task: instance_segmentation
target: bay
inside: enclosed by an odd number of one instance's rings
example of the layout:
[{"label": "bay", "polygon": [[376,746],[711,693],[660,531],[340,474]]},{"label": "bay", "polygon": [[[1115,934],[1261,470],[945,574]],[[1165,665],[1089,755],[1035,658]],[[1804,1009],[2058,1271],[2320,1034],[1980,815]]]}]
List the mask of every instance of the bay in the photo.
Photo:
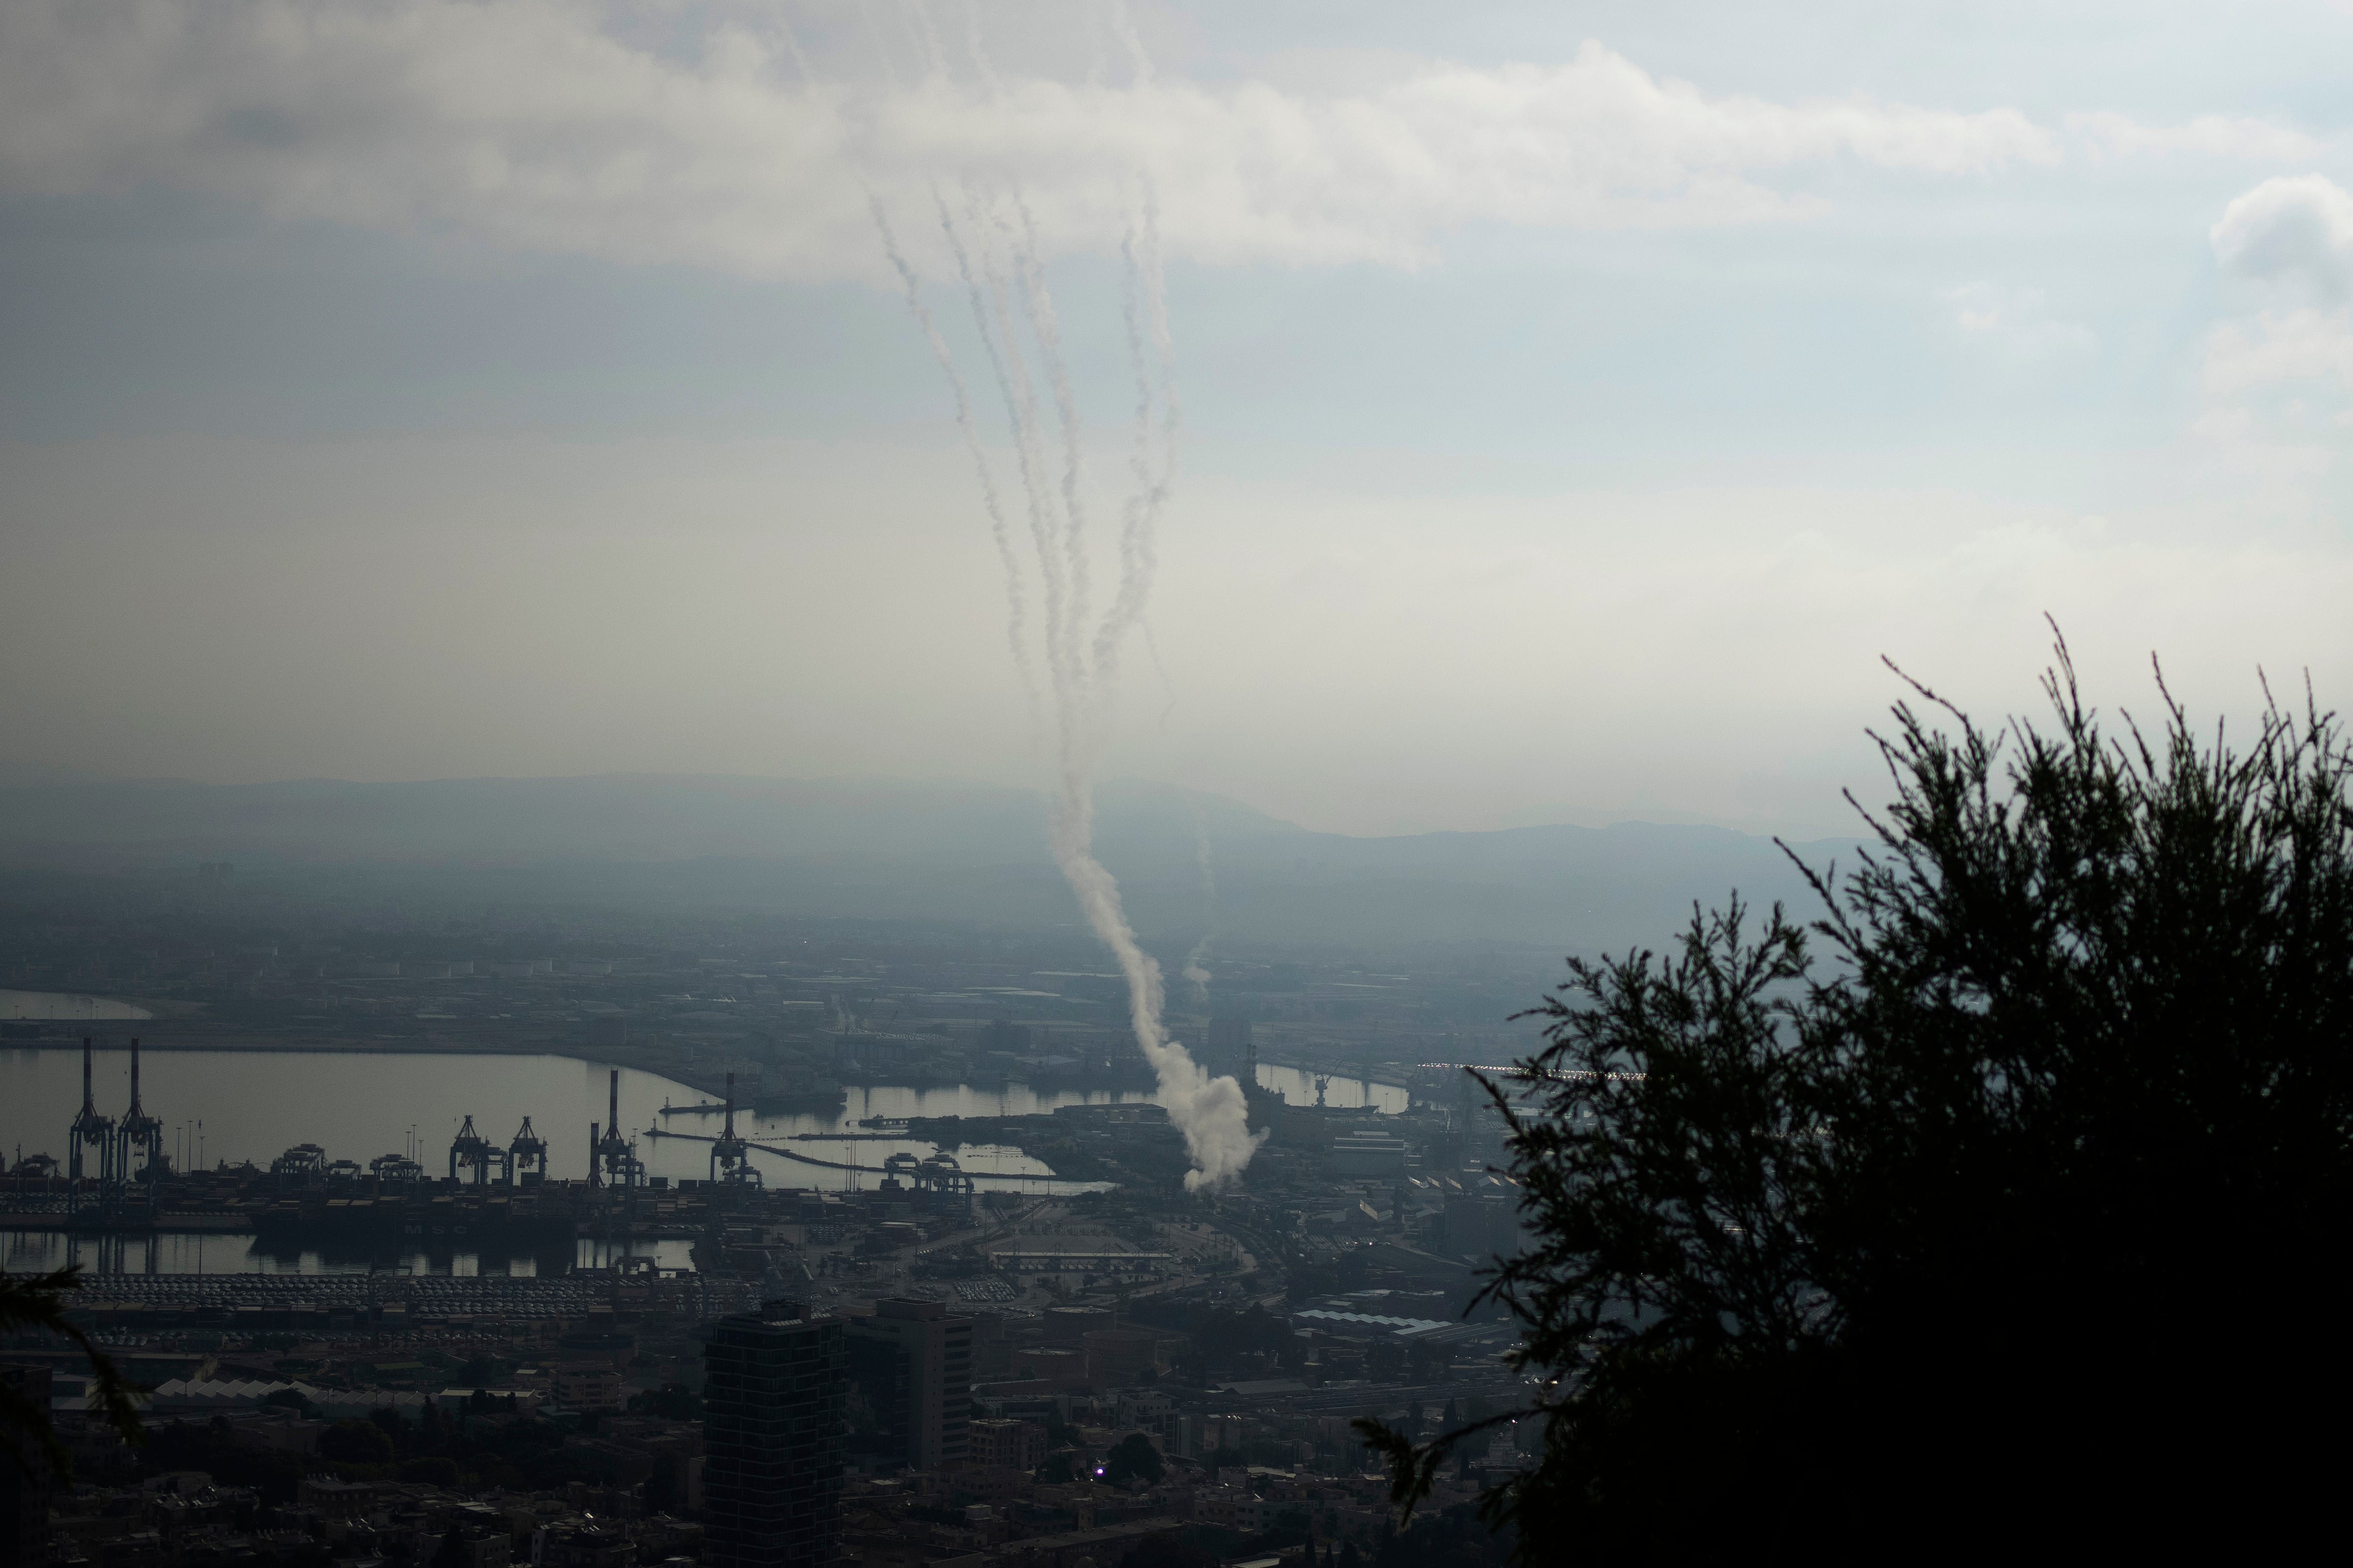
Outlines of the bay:
[{"label": "bay", "polygon": [[[142,1104],[164,1122],[174,1165],[268,1164],[289,1147],[306,1142],[362,1163],[384,1152],[410,1153],[436,1175],[448,1174],[448,1147],[470,1117],[477,1131],[503,1145],[526,1119],[548,1143],[551,1177],[577,1180],[587,1173],[590,1125],[607,1119],[610,1065],[565,1056],[149,1049],[142,1058]],[[841,1110],[762,1117],[739,1110],[737,1128],[747,1137],[839,1163],[879,1167],[894,1152],[927,1156],[934,1149],[923,1141],[846,1137],[871,1118],[1024,1116],[1078,1103],[1154,1100],[1151,1092],[1045,1092],[1017,1085],[850,1088]],[[133,1272],[323,1272],[365,1264],[332,1265],[316,1255],[272,1256],[259,1252],[252,1237],[173,1235],[99,1244],[40,1232],[14,1232],[0,1241],[11,1271],[75,1261]],[[68,1127],[81,1103],[79,1048],[0,1047],[0,1149],[12,1167],[27,1154],[66,1152]],[[660,1116],[662,1107],[704,1104],[706,1094],[657,1074],[619,1068],[620,1122],[654,1175],[693,1179],[709,1175],[709,1145],[685,1138],[645,1138],[649,1127],[705,1134],[718,1131],[717,1115]],[[756,1150],[752,1156],[770,1185],[853,1191],[880,1180],[873,1174],[807,1165]],[[1022,1187],[1049,1168],[1016,1149],[965,1148],[955,1155],[983,1187]],[[525,1273],[565,1267],[565,1258],[443,1254],[403,1256],[402,1271]],[[92,1089],[100,1115],[120,1116],[129,1102],[129,1053],[117,1043],[96,1053]],[[1404,1090],[1337,1078],[1326,1083],[1326,1105],[1402,1110]],[[583,1242],[575,1265],[600,1266],[615,1244],[686,1268],[685,1241]],[[1261,1065],[1260,1080],[1294,1104],[1316,1103],[1313,1078],[1294,1068]]]}]

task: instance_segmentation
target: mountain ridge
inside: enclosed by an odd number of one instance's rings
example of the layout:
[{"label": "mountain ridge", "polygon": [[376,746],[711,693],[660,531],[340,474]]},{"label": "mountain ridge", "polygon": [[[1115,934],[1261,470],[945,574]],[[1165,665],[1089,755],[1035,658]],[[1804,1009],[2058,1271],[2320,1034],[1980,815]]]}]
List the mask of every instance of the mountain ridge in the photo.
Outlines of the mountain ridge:
[{"label": "mountain ridge", "polygon": [[[1044,795],[1011,786],[935,781],[633,773],[366,784],[321,779],[224,785],[153,782],[0,786],[0,868],[167,875],[207,860],[233,860],[246,878],[338,869],[468,884],[491,873],[563,899],[735,903],[799,914],[951,919],[1029,926],[1070,924],[1078,911],[1051,870]],[[1109,780],[1097,790],[1097,854],[1119,879],[1132,921],[1144,932],[1215,931],[1243,939],[1346,942],[1441,941],[1533,942],[1588,951],[1665,940],[1698,903],[1718,903],[1736,887],[1754,904],[1810,896],[1775,841],[1711,825],[1561,825],[1358,837],[1307,829],[1229,797],[1136,779]],[[1819,859],[1852,841],[1822,840],[1795,847]]]}]

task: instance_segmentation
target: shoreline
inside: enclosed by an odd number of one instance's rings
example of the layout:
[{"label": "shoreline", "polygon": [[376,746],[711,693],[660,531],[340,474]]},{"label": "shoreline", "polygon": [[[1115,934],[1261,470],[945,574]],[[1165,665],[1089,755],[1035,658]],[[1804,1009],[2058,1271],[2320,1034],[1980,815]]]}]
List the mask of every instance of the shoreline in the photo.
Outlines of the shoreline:
[{"label": "shoreline", "polygon": [[[188,1033],[186,1020],[91,1020],[115,1026],[116,1038],[100,1037],[95,1029],[26,1039],[0,1038],[0,1049],[79,1051],[82,1034],[96,1037],[98,1050],[122,1050],[135,1033],[142,1053],[209,1051],[287,1055],[489,1056],[561,1057],[594,1066],[641,1071],[716,1098],[726,1094],[725,1074],[678,1064],[665,1054],[622,1045],[592,1047],[543,1037],[504,1040],[430,1036],[414,1039],[380,1037],[337,1037],[301,1042],[240,1032],[209,1036]],[[1036,1094],[1151,1095],[1157,1086],[1148,1082],[1084,1083],[1037,1082],[1010,1079]],[[964,1087],[965,1079],[914,1077],[860,1076],[839,1079],[849,1089],[906,1089],[921,1092]],[[753,1090],[739,1094],[739,1109],[750,1110],[758,1095]],[[149,1035],[146,1027],[160,1023],[174,1032]],[[27,1022],[78,1022],[73,1020],[24,1020]]]}]

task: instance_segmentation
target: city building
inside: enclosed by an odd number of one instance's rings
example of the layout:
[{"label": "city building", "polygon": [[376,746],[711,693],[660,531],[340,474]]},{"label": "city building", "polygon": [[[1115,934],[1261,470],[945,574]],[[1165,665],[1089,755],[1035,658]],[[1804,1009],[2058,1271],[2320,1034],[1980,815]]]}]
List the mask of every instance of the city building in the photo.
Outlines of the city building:
[{"label": "city building", "polygon": [[703,1505],[707,1528],[702,1560],[711,1568],[826,1568],[838,1554],[846,1388],[846,1339],[840,1320],[809,1317],[798,1303],[773,1300],[754,1312],[721,1318],[705,1349]]},{"label": "city building", "polygon": [[622,1401],[622,1383],[619,1373],[609,1366],[575,1365],[556,1368],[551,1376],[551,1391],[559,1404],[575,1410],[596,1410],[618,1408]]},{"label": "city building", "polygon": [[1150,1329],[1117,1328],[1091,1329],[1082,1335],[1087,1380],[1100,1388],[1125,1388],[1141,1382],[1145,1373],[1154,1369],[1160,1335]]},{"label": "city building", "polygon": [[943,1303],[889,1298],[878,1302],[873,1316],[848,1319],[848,1362],[853,1394],[851,1447],[857,1456],[877,1467],[930,1470],[947,1461],[968,1458],[973,1322],[967,1318],[951,1317]]},{"label": "city building", "polygon": [[981,1466],[1032,1471],[1044,1463],[1046,1449],[1046,1431],[1039,1422],[1006,1417],[980,1417],[969,1421],[969,1458]]},{"label": "city building", "polygon": [[1407,1168],[1408,1147],[1403,1139],[1383,1131],[1364,1129],[1341,1132],[1335,1136],[1326,1157],[1326,1167],[1333,1175],[1359,1177],[1403,1175]]}]

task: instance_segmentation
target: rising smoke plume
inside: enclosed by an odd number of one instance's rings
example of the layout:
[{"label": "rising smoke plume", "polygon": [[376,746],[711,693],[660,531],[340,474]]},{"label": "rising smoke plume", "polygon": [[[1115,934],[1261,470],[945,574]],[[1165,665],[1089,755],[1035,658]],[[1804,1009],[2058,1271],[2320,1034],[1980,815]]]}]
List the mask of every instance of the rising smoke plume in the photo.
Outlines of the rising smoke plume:
[{"label": "rising smoke plume", "polygon": [[1206,963],[1218,932],[1219,902],[1206,818],[1198,795],[1187,790],[1186,796],[1193,818],[1197,863],[1204,897],[1204,927],[1201,936],[1188,953],[1181,974],[1192,986],[1196,1007],[1206,1008],[1212,974]]},{"label": "rising smoke plume", "polygon": [[[1240,1175],[1266,1135],[1248,1130],[1246,1097],[1232,1076],[1211,1077],[1165,1028],[1165,980],[1157,962],[1141,950],[1124,911],[1115,880],[1092,853],[1094,771],[1110,723],[1121,649],[1143,623],[1156,565],[1155,528],[1169,492],[1179,425],[1154,191],[1147,181],[1122,246],[1126,340],[1137,385],[1130,496],[1122,509],[1118,583],[1109,607],[1093,626],[1082,416],[1061,353],[1061,337],[1030,211],[1018,187],[993,193],[966,181],[962,222],[934,185],[934,203],[1007,415],[1043,602],[1040,636],[1054,733],[1056,788],[1050,805],[1050,847],[1090,926],[1116,959],[1127,986],[1133,1034],[1157,1078],[1161,1101],[1184,1137],[1192,1163],[1187,1189],[1215,1188]],[[971,427],[965,386],[879,203],[874,218],[913,316],[952,384],[960,425],[981,476],[982,500],[1005,572],[1016,659],[1028,677],[1022,574],[987,460]],[[1059,479],[1050,475],[1037,380],[1051,393],[1062,458]],[[1149,62],[1123,14],[1114,19],[1143,78]],[[975,26],[971,41],[975,66],[990,80]]]}]

